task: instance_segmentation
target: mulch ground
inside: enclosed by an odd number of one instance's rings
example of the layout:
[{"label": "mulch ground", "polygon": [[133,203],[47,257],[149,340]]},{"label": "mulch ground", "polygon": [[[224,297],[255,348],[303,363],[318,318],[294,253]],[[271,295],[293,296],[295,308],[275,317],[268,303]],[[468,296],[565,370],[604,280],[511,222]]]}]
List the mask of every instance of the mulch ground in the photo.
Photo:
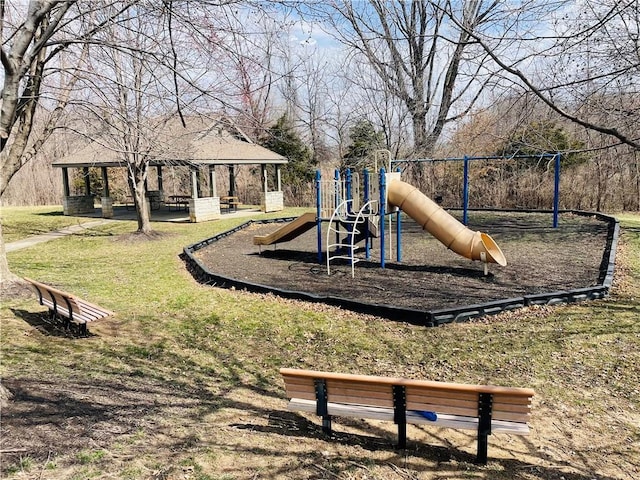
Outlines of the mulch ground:
[{"label": "mulch ground", "polygon": [[[355,265],[355,277],[351,277],[351,267],[347,262],[332,264],[328,275],[326,263],[319,264],[317,257],[317,236],[315,228],[287,243],[259,248],[253,245],[253,236],[267,234],[279,228],[282,224],[254,224],[197,251],[196,255],[211,272],[238,280],[319,295],[347,298],[361,302],[427,310],[457,307],[532,294],[551,292],[597,285],[600,265],[607,239],[607,224],[594,218],[567,214],[560,215],[559,228],[553,229],[550,214],[476,212],[469,215],[469,228],[490,234],[506,256],[508,264],[505,268],[490,263],[488,276],[484,275],[482,263],[466,260],[449,250],[407,217],[402,220],[401,262],[395,261],[396,241],[394,232],[391,249],[387,240],[387,258],[385,268],[380,268],[380,241],[375,239],[370,260],[363,259]],[[326,244],[326,224],[324,224],[322,245]]]}]

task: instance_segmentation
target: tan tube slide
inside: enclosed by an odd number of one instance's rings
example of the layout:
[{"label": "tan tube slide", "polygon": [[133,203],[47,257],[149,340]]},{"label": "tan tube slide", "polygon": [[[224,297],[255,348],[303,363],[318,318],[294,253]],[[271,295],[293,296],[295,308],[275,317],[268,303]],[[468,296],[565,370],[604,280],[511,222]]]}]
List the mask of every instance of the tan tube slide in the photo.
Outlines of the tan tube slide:
[{"label": "tan tube slide", "polygon": [[472,231],[453,217],[442,208],[417,189],[409,184],[399,180],[391,180],[387,186],[388,198],[388,203],[393,206],[397,206],[448,248],[466,258],[473,260],[482,260],[503,266],[507,264],[506,258],[499,247],[491,237],[484,233]]}]

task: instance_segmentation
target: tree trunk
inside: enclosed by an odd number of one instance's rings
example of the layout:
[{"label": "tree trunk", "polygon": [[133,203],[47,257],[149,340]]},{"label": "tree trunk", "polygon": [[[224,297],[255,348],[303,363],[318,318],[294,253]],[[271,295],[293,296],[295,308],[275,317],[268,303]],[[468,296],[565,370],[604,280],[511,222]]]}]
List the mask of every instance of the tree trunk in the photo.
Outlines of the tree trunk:
[{"label": "tree trunk", "polygon": [[4,239],[2,236],[2,223],[0,220],[0,287],[3,291],[9,284],[16,282],[20,279],[10,271],[6,253]]},{"label": "tree trunk", "polygon": [[7,407],[10,399],[13,397],[13,394],[5,387],[0,383],[0,407],[3,408]]},{"label": "tree trunk", "polygon": [[150,206],[146,194],[146,187],[145,183],[147,170],[146,166],[140,167],[134,167],[132,172],[131,165],[129,172],[130,176],[129,181],[132,195],[134,199],[138,227],[137,232],[145,234],[150,234],[152,230],[150,219]]},{"label": "tree trunk", "polygon": [[414,155],[421,157],[429,155],[433,149],[433,143],[432,145],[427,131],[426,112],[421,109],[414,109],[412,115],[412,121],[414,140]]},{"label": "tree trunk", "polygon": [[137,189],[136,194],[136,211],[138,227],[137,231],[141,233],[148,234],[152,232],[151,224],[150,219],[150,205],[145,193],[144,189],[142,190]]}]

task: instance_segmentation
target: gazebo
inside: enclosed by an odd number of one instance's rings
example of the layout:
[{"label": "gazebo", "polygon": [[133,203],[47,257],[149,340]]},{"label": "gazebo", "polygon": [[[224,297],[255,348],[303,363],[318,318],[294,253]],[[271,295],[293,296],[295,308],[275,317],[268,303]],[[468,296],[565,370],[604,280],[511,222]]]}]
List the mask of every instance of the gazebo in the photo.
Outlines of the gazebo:
[{"label": "gazebo", "polygon": [[[187,167],[190,171],[190,194],[184,200],[188,202],[189,221],[198,222],[218,219],[221,215],[221,197],[217,192],[216,166],[227,166],[229,173],[229,196],[234,197],[235,167],[241,165],[261,165],[261,209],[265,212],[279,211],[284,208],[280,169],[287,162],[286,158],[255,143],[238,127],[225,117],[211,122],[200,117],[187,119],[187,129],[174,120],[161,125],[154,132],[145,155],[149,160],[149,166],[157,170],[157,188],[146,192],[149,205],[159,207],[169,204],[169,196],[165,196],[163,181],[163,167]],[[103,188],[101,197],[102,217],[113,218],[113,202],[109,189],[108,168],[127,168],[128,164],[118,153],[116,148],[109,147],[108,139],[98,139],[89,143],[74,153],[52,164],[61,169],[64,189],[63,208],[65,215],[93,213],[95,209],[89,176],[89,168],[101,168]],[[83,169],[85,180],[84,195],[71,195],[69,169]],[[275,189],[270,190],[267,165],[275,165]],[[200,175],[203,170],[208,171],[208,191],[201,191]]]}]

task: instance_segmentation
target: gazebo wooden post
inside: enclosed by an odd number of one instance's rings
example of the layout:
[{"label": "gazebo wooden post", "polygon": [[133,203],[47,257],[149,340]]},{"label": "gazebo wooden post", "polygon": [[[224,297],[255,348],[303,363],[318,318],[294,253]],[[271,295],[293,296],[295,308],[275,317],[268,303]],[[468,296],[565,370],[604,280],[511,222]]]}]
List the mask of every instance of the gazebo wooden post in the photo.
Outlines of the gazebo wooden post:
[{"label": "gazebo wooden post", "polygon": [[157,181],[157,185],[158,191],[157,196],[157,200],[159,207],[163,206],[165,201],[163,185],[163,172],[162,165],[156,165]]},{"label": "gazebo wooden post", "polygon": [[232,163],[228,166],[229,170],[229,196],[232,196],[231,197],[235,196],[235,167]]},{"label": "gazebo wooden post", "polygon": [[157,178],[158,190],[162,192],[163,192],[163,172],[161,164],[156,166]]},{"label": "gazebo wooden post", "polygon": [[68,168],[63,166],[62,171],[62,175],[63,187],[64,197],[69,197],[70,195],[70,188],[69,175]]},{"label": "gazebo wooden post", "polygon": [[263,188],[263,195],[266,195],[268,191],[268,180],[266,164],[261,164],[261,172]]},{"label": "gazebo wooden post", "polygon": [[114,213],[113,210],[113,202],[110,196],[109,184],[107,167],[102,166],[101,169],[103,185],[103,190],[101,198],[102,218],[112,218]]},{"label": "gazebo wooden post", "polygon": [[83,167],[83,174],[85,186],[85,194],[87,197],[91,196],[91,183],[90,178],[89,167]]},{"label": "gazebo wooden post", "polygon": [[215,165],[210,165],[209,168],[209,183],[210,197],[217,197],[217,191]]},{"label": "gazebo wooden post", "polygon": [[277,191],[282,191],[281,172],[281,165],[277,164],[276,163],[276,167],[277,185]]},{"label": "gazebo wooden post", "polygon": [[193,168],[191,170],[191,195],[192,199],[197,199],[198,197],[198,173],[197,169]]},{"label": "gazebo wooden post", "polygon": [[108,197],[110,196],[109,185],[107,167],[101,167],[101,171],[103,184],[103,191],[102,196],[104,197]]}]

